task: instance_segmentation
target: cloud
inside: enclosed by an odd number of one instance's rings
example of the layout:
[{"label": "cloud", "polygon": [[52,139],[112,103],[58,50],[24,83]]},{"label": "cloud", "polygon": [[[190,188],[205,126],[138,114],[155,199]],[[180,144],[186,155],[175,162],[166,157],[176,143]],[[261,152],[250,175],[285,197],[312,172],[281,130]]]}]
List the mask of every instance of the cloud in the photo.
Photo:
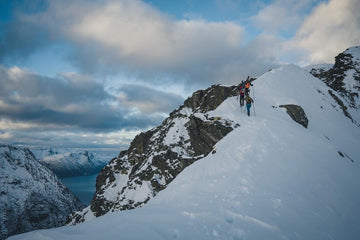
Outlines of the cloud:
[{"label": "cloud", "polygon": [[323,3],[316,7],[303,23],[297,32],[291,46],[295,48],[298,47],[306,51],[307,60],[313,63],[332,62],[334,61],[334,56],[351,46],[360,44],[360,16],[358,11],[360,8],[360,1],[356,0],[330,0],[329,2]]},{"label": "cloud", "polygon": [[[22,13],[17,15],[16,20],[6,25],[7,32],[4,43],[1,48],[4,56],[21,55],[27,56],[37,49],[58,42],[65,42],[73,47],[69,58],[82,72],[90,74],[101,72],[101,75],[123,73],[139,76],[147,81],[151,81],[159,76],[170,76],[176,81],[192,85],[197,84],[202,87],[207,87],[209,84],[230,81],[219,75],[220,71],[227,76],[231,75],[230,79],[234,79],[240,75],[249,75],[262,74],[262,70],[270,67],[268,61],[263,61],[261,50],[272,47],[264,44],[258,46],[260,51],[243,42],[244,34],[244,27],[234,22],[212,22],[201,19],[193,20],[177,20],[166,14],[139,0],[79,1],[48,1],[46,10],[31,15]],[[22,33],[19,29],[26,28],[29,34]],[[28,39],[28,41],[18,40],[11,43],[10,39]],[[252,68],[245,68],[242,63],[245,63]],[[236,63],[240,63],[235,71],[234,67]],[[256,62],[249,62],[249,59],[256,59]],[[37,34],[30,35],[31,31]]]},{"label": "cloud", "polygon": [[125,148],[137,133],[160,124],[170,111],[179,106],[184,101],[183,97],[137,84],[129,84],[123,85],[119,88],[105,89],[105,85],[94,80],[91,77],[73,73],[65,73],[53,78],[45,77],[17,67],[7,68],[0,65],[0,114],[0,143],[23,145],[50,145],[60,147],[110,147]]},{"label": "cloud", "polygon": [[46,129],[41,131],[37,129],[29,129],[28,131],[8,130],[5,132],[0,131],[0,144],[20,145],[24,146],[33,147],[45,146],[59,148],[111,148],[118,151],[126,149],[135,136],[140,133],[140,130],[119,130],[108,133],[100,133],[78,130],[69,131],[63,130]]},{"label": "cloud", "polygon": [[[192,80],[208,82],[218,66],[227,64],[241,53],[241,45],[243,30],[241,26],[231,22],[209,22],[202,20],[176,20],[139,1],[120,1],[111,2],[106,5],[85,14],[79,19],[75,20],[68,33],[69,37],[77,43],[89,42],[89,44],[99,46],[92,52],[86,52],[96,57],[86,59],[100,59],[102,62],[83,62],[81,58],[79,62],[83,68],[88,69],[94,65],[115,69],[117,64],[122,69],[138,72],[146,76],[166,73],[184,78],[188,77]],[[82,56],[83,52],[78,55]]]},{"label": "cloud", "polygon": [[279,34],[283,36],[292,36],[301,24],[302,23],[307,12],[312,8],[314,3],[320,0],[305,0],[301,1],[283,0],[277,0],[272,3],[262,8],[256,15],[251,18],[256,27],[264,31],[268,34]]},{"label": "cloud", "polygon": [[[0,90],[0,121],[9,120],[22,123],[15,128],[26,130],[28,125],[30,129],[42,129],[45,127],[52,129],[80,129],[92,131],[115,131],[119,129],[134,129],[145,128],[159,123],[162,118],[158,114],[165,109],[161,107],[153,108],[155,114],[149,115],[140,108],[136,113],[125,105],[118,104],[117,97],[106,91],[103,85],[85,76],[72,73],[63,74],[57,78],[50,78],[41,76],[16,67],[8,69],[0,65],[0,85],[2,86]],[[162,94],[162,100],[169,103],[165,108],[170,108],[171,103],[174,103],[174,99],[180,100],[174,96]],[[135,98],[130,98],[130,101]]]},{"label": "cloud", "polygon": [[156,90],[145,86],[129,84],[124,84],[126,85],[122,85],[120,89],[118,89],[118,100],[122,106],[133,107],[138,109],[145,114],[164,113],[168,113],[174,110],[174,107],[178,106],[184,102],[184,100],[181,96],[174,94],[170,93],[166,93],[162,91]]}]

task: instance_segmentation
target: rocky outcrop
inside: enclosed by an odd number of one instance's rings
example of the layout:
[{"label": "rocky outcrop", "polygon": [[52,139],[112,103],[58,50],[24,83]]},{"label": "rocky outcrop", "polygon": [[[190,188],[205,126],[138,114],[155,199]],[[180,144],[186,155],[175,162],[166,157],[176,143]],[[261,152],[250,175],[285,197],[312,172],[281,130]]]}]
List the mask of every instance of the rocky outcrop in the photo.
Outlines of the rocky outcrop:
[{"label": "rocky outcrop", "polygon": [[216,109],[226,98],[236,95],[236,87],[229,87],[214,85],[207,89],[197,91],[166,119],[160,126],[136,136],[130,145],[129,149],[120,153],[118,157],[113,159],[99,174],[96,181],[96,192],[89,207],[80,212],[72,214],[70,223],[74,224],[81,222],[90,217],[98,217],[110,211],[115,211],[131,209],[142,206],[162,190],[186,167],[209,154],[213,149],[214,145],[238,125],[229,120],[211,116],[210,111]]},{"label": "rocky outcrop", "polygon": [[285,108],[289,116],[296,122],[307,128],[309,122],[307,117],[302,107],[297,105],[291,104],[287,104],[289,105],[280,105],[279,107]]},{"label": "rocky outcrop", "polygon": [[0,227],[1,232],[0,239],[4,239],[8,236],[37,229],[50,228],[61,226],[66,222],[68,216],[71,212],[80,210],[85,206],[63,185],[51,171],[39,163],[29,149],[6,146],[0,146]]},{"label": "rocky outcrop", "polygon": [[353,69],[355,63],[354,63],[352,59],[352,55],[348,53],[342,53],[335,57],[335,63],[333,67],[326,71],[319,70],[315,69],[312,69],[310,73],[316,77],[317,77],[321,79],[330,87],[334,90],[338,92],[346,93],[346,90],[345,85],[343,81],[344,80],[346,76],[346,72],[351,69]]},{"label": "rocky outcrop", "polygon": [[237,92],[236,93],[236,88],[232,87],[216,86],[217,87],[212,87],[205,90],[200,90],[193,93],[192,97],[188,98],[184,103],[184,107],[186,107],[190,108],[195,111],[207,112],[213,110],[215,110],[224,100],[230,96],[236,96]]},{"label": "rocky outcrop", "polygon": [[359,96],[360,86],[360,47],[352,47],[335,57],[335,64],[328,69],[319,68],[315,68],[311,69],[310,73],[314,76],[320,79],[328,85],[333,91],[329,91],[329,94],[333,97],[335,101],[343,112],[346,117],[350,118],[353,122],[359,126],[360,125],[356,123],[360,120],[355,118],[349,110],[349,108],[355,109],[354,113],[356,113],[356,109],[360,109],[360,100]]}]

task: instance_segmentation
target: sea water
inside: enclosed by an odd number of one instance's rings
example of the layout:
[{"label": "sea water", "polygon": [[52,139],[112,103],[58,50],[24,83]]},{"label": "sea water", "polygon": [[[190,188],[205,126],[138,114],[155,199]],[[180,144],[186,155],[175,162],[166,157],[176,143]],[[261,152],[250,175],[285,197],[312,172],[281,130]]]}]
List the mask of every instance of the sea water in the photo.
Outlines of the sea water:
[{"label": "sea water", "polygon": [[93,174],[95,175],[83,176],[70,177],[62,178],[60,179],[63,184],[67,187],[78,197],[81,202],[88,206],[90,203],[95,192],[95,187],[97,174]]}]

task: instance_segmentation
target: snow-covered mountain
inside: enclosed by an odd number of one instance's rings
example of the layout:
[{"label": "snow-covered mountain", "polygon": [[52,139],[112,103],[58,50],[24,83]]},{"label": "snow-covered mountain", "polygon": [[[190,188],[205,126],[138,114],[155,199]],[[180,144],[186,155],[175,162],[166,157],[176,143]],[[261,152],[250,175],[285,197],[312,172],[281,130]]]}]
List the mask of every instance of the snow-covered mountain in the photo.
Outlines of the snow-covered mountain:
[{"label": "snow-covered mountain", "polygon": [[215,85],[207,89],[195,92],[192,97],[186,100],[184,104],[176,110],[158,127],[136,136],[130,145],[129,149],[120,153],[118,157],[114,159],[99,173],[96,183],[96,192],[90,206],[82,211],[72,216],[72,223],[82,222],[86,219],[101,216],[108,212],[135,208],[143,205],[169,184],[184,168],[207,155],[212,151],[215,144],[238,125],[229,119],[216,116],[210,118],[206,112],[213,110],[229,96],[236,96],[236,88]]},{"label": "snow-covered mountain", "polygon": [[[73,222],[85,222],[81,224],[16,236],[9,239],[49,239],[53,240],[68,239],[235,239],[360,239],[360,229],[357,225],[360,221],[360,142],[359,111],[345,92],[334,87],[320,76],[294,65],[287,65],[266,73],[255,81],[251,92],[255,101],[250,118],[241,110],[233,91],[234,87],[214,86],[204,91],[197,92],[158,127],[136,137],[127,151],[122,153],[102,170],[97,179],[97,191],[90,206],[73,216]],[[359,93],[356,76],[348,68],[344,78],[338,78],[333,81],[352,81],[356,83],[346,88],[348,93]],[[355,57],[359,48],[351,48],[351,59],[356,67],[359,62]],[[131,208],[136,209],[107,214],[94,218],[104,213]],[[358,94],[352,94],[355,104],[359,101]],[[192,160],[190,166],[186,159]]]},{"label": "snow-covered mountain", "polygon": [[320,66],[316,66],[308,67],[307,69],[311,68],[310,73],[323,81],[331,88],[328,92],[336,101],[341,108],[345,115],[349,118],[356,124],[360,127],[360,118],[358,113],[358,109],[360,109],[360,100],[359,96],[360,86],[360,46],[355,46],[357,47],[352,47],[335,57],[335,64],[332,66],[326,65]]},{"label": "snow-covered mountain", "polygon": [[78,176],[95,174],[99,172],[115,155],[109,152],[92,152],[80,150],[78,151],[64,149],[42,148],[31,149],[37,159],[44,165],[50,169],[59,177],[63,177]]},{"label": "snow-covered mountain", "polygon": [[63,225],[71,212],[76,211],[84,207],[82,203],[62,184],[52,172],[39,163],[29,149],[25,148],[19,148],[2,145],[0,147],[0,223],[1,229],[0,239],[4,239],[8,236],[37,229],[57,227]]}]

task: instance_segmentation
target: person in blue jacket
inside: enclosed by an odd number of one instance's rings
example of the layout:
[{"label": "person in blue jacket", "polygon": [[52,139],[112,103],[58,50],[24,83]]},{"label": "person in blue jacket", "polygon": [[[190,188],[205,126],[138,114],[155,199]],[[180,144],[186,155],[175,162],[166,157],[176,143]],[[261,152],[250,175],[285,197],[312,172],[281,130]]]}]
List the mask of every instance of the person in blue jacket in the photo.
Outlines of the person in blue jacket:
[{"label": "person in blue jacket", "polygon": [[246,99],[246,103],[247,113],[249,117],[250,115],[250,110],[251,106],[254,101],[249,95],[247,95],[245,101]]}]

